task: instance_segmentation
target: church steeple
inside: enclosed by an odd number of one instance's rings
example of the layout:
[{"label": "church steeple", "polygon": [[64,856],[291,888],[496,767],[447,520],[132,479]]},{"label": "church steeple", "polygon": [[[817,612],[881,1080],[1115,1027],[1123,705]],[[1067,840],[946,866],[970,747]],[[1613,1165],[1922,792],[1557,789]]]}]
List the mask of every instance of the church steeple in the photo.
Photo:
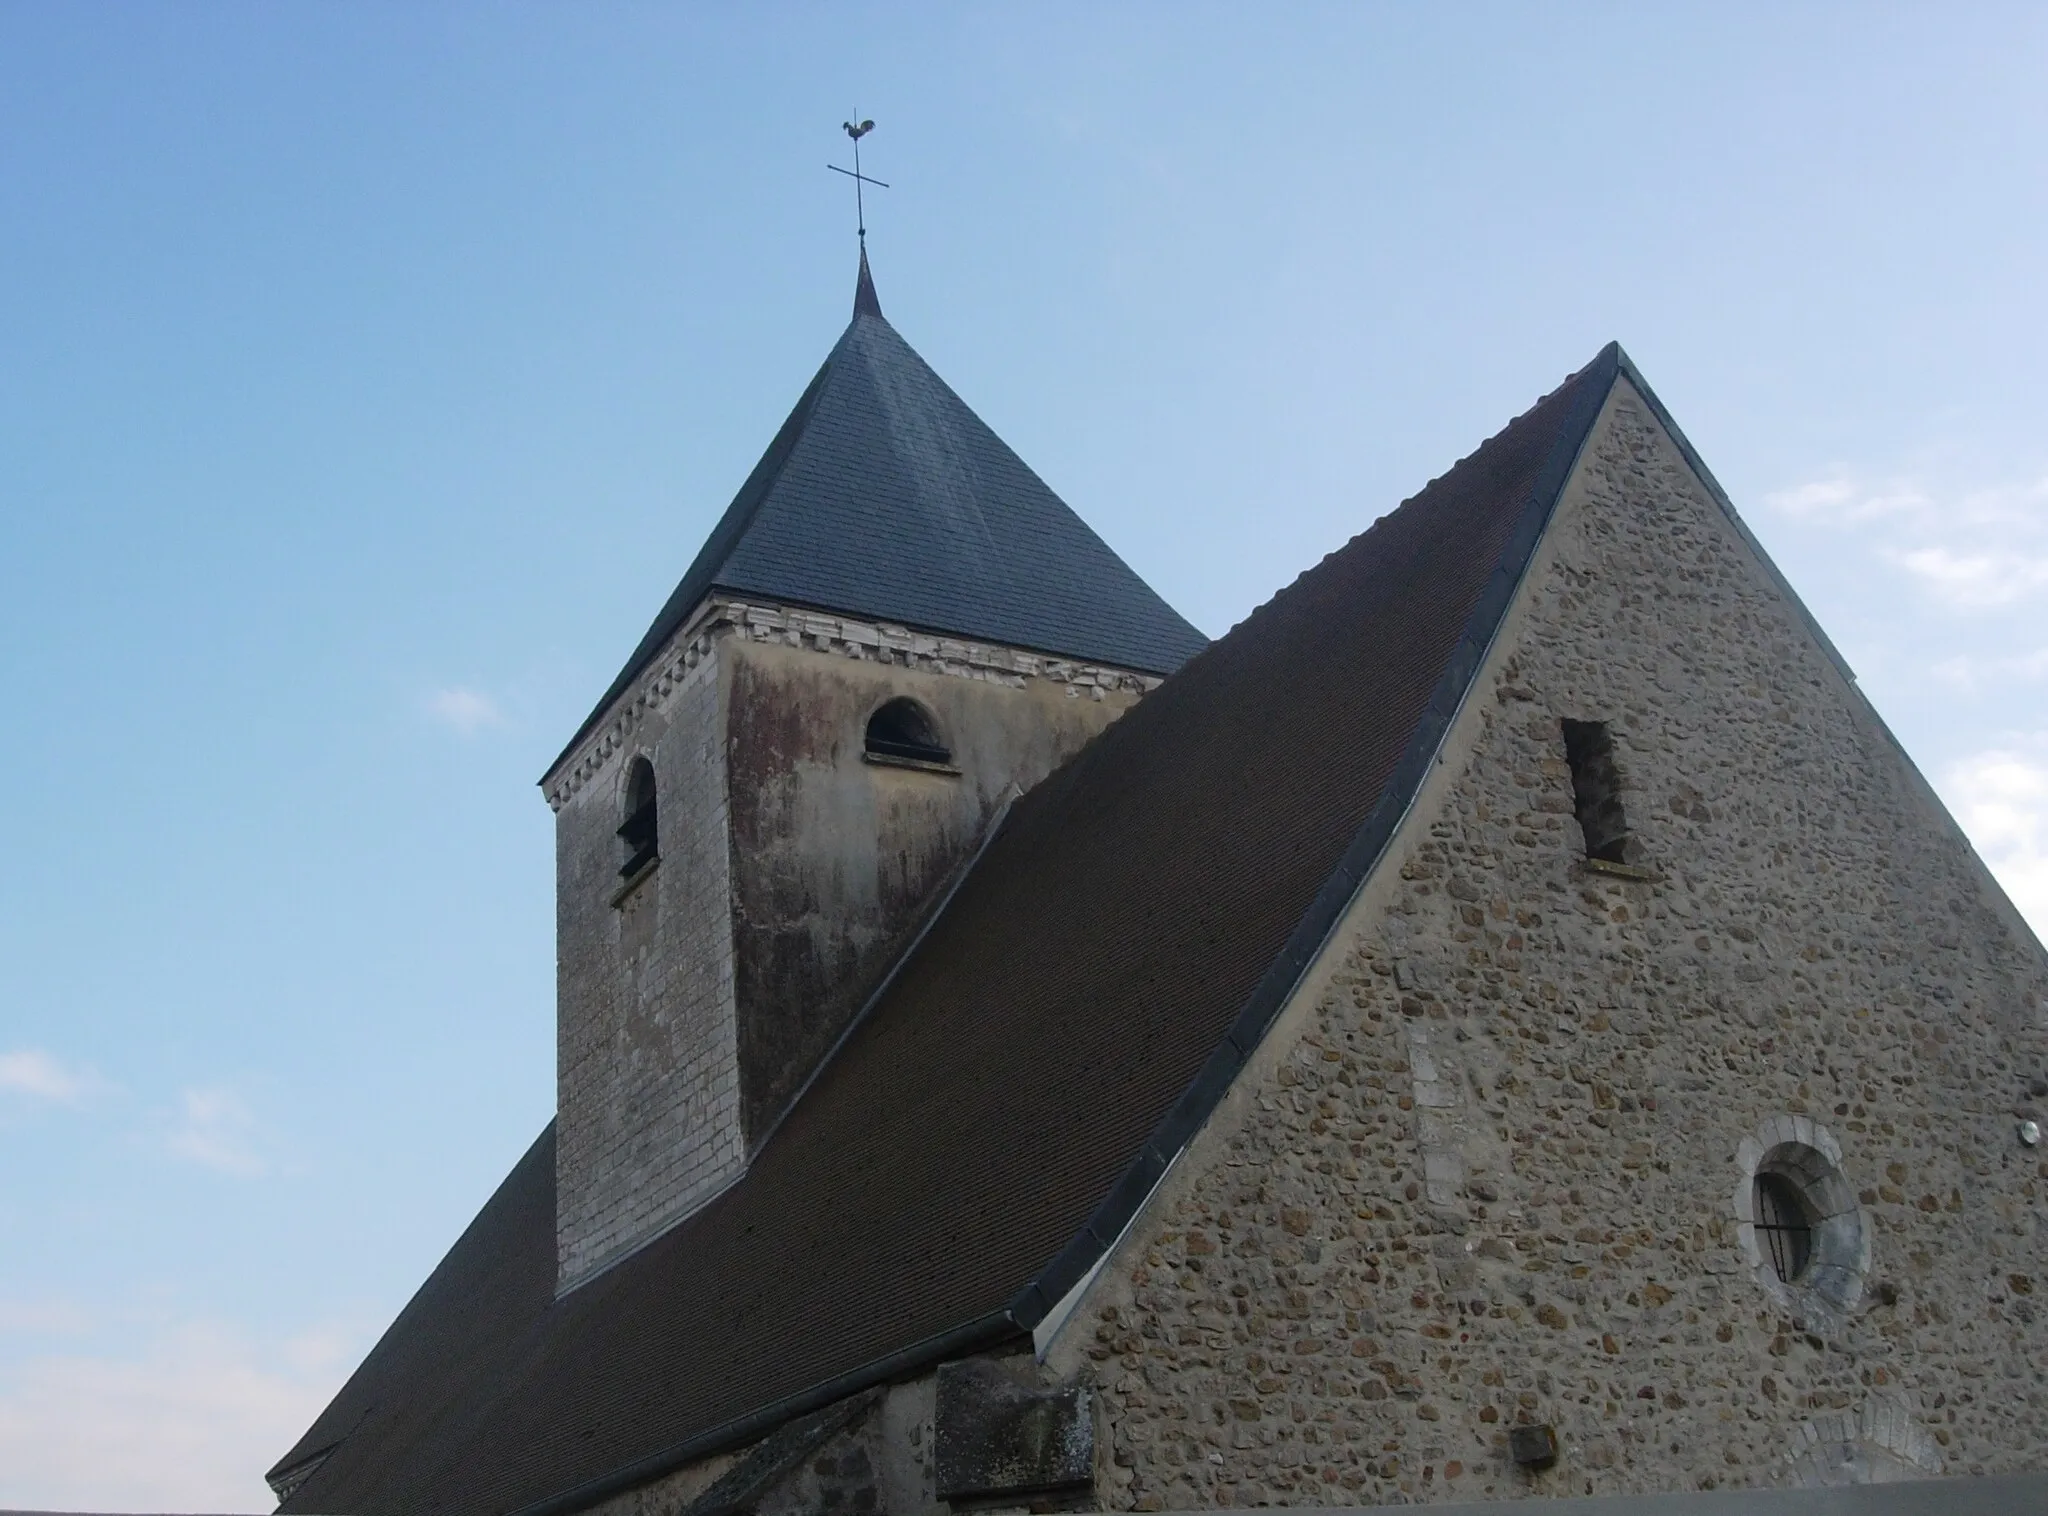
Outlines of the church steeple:
[{"label": "church steeple", "polygon": [[556,1144],[558,1288],[572,1288],[703,1206],[744,1172],[1010,797],[1032,787],[1206,644],[921,359],[883,315],[864,253],[851,320],[625,666],[543,782],[557,814],[558,1123]]},{"label": "church steeple", "polygon": [[859,257],[859,265],[854,303],[855,316],[870,316],[884,320],[863,243]]},{"label": "church steeple", "polygon": [[854,316],[619,675],[570,744],[572,750],[715,589],[1158,676],[1173,671],[1207,640],[1157,595],[951,390],[883,317],[864,250],[858,270]]}]

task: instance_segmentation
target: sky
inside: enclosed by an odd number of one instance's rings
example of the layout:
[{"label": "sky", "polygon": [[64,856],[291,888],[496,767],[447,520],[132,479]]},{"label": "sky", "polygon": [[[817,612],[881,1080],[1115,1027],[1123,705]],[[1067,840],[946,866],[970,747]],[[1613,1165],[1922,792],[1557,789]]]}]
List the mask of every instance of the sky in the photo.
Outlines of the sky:
[{"label": "sky", "polygon": [[939,372],[1160,592],[1214,635],[1461,457],[1616,337],[1636,360],[2038,933],[2048,913],[2048,9],[1984,5],[903,6],[0,4],[0,918],[0,1508],[257,1511],[271,1504],[260,1474],[294,1441],[553,1112],[552,821],[535,782],[610,680],[849,316],[855,251],[842,119],[869,115],[870,245],[883,309]]}]

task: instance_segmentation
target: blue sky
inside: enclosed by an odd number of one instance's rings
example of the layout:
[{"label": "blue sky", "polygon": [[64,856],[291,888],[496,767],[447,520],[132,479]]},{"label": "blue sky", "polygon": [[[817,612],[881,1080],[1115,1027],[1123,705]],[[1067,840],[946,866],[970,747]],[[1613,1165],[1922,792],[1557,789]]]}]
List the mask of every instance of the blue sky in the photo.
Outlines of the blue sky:
[{"label": "blue sky", "polygon": [[1628,347],[2038,929],[2048,929],[2048,172],[2048,12],[2024,6],[894,7],[32,5],[0,0],[0,780],[8,795],[0,889],[0,1507],[263,1510],[261,1472],[294,1438],[550,1116],[553,1095],[551,825],[534,782],[621,662],[848,316],[854,264],[842,118],[872,115],[870,239],[884,310],[917,348],[1162,593],[1213,634],[1440,472],[1616,336]]}]

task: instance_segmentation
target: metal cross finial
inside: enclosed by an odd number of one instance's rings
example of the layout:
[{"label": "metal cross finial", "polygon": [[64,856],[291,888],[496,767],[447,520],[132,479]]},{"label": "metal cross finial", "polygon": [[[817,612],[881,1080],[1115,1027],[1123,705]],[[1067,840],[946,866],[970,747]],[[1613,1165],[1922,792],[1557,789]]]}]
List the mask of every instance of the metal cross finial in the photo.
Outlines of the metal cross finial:
[{"label": "metal cross finial", "polygon": [[853,178],[856,182],[857,228],[861,248],[864,253],[865,236],[863,186],[871,184],[884,188],[890,187],[887,183],[864,175],[860,169],[860,139],[874,129],[875,123],[871,120],[843,123],[843,129],[852,141],[855,163],[851,171],[828,163],[827,168]]}]

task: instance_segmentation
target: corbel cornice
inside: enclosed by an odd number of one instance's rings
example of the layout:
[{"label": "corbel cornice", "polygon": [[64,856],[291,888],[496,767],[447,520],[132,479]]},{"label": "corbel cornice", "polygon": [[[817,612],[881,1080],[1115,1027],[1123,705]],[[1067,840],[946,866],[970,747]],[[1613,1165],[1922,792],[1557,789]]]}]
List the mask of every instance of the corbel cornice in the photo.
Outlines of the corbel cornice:
[{"label": "corbel cornice", "polygon": [[763,644],[800,648],[829,656],[894,665],[945,676],[992,681],[1020,688],[1037,679],[1065,686],[1070,698],[1104,699],[1109,693],[1145,694],[1163,682],[1159,676],[993,644],[771,602],[714,596],[708,599],[619,698],[603,720],[546,775],[541,784],[552,810],[558,811],[592,779],[604,772],[649,714],[661,711],[678,691],[712,674],[714,644],[722,635]]}]

